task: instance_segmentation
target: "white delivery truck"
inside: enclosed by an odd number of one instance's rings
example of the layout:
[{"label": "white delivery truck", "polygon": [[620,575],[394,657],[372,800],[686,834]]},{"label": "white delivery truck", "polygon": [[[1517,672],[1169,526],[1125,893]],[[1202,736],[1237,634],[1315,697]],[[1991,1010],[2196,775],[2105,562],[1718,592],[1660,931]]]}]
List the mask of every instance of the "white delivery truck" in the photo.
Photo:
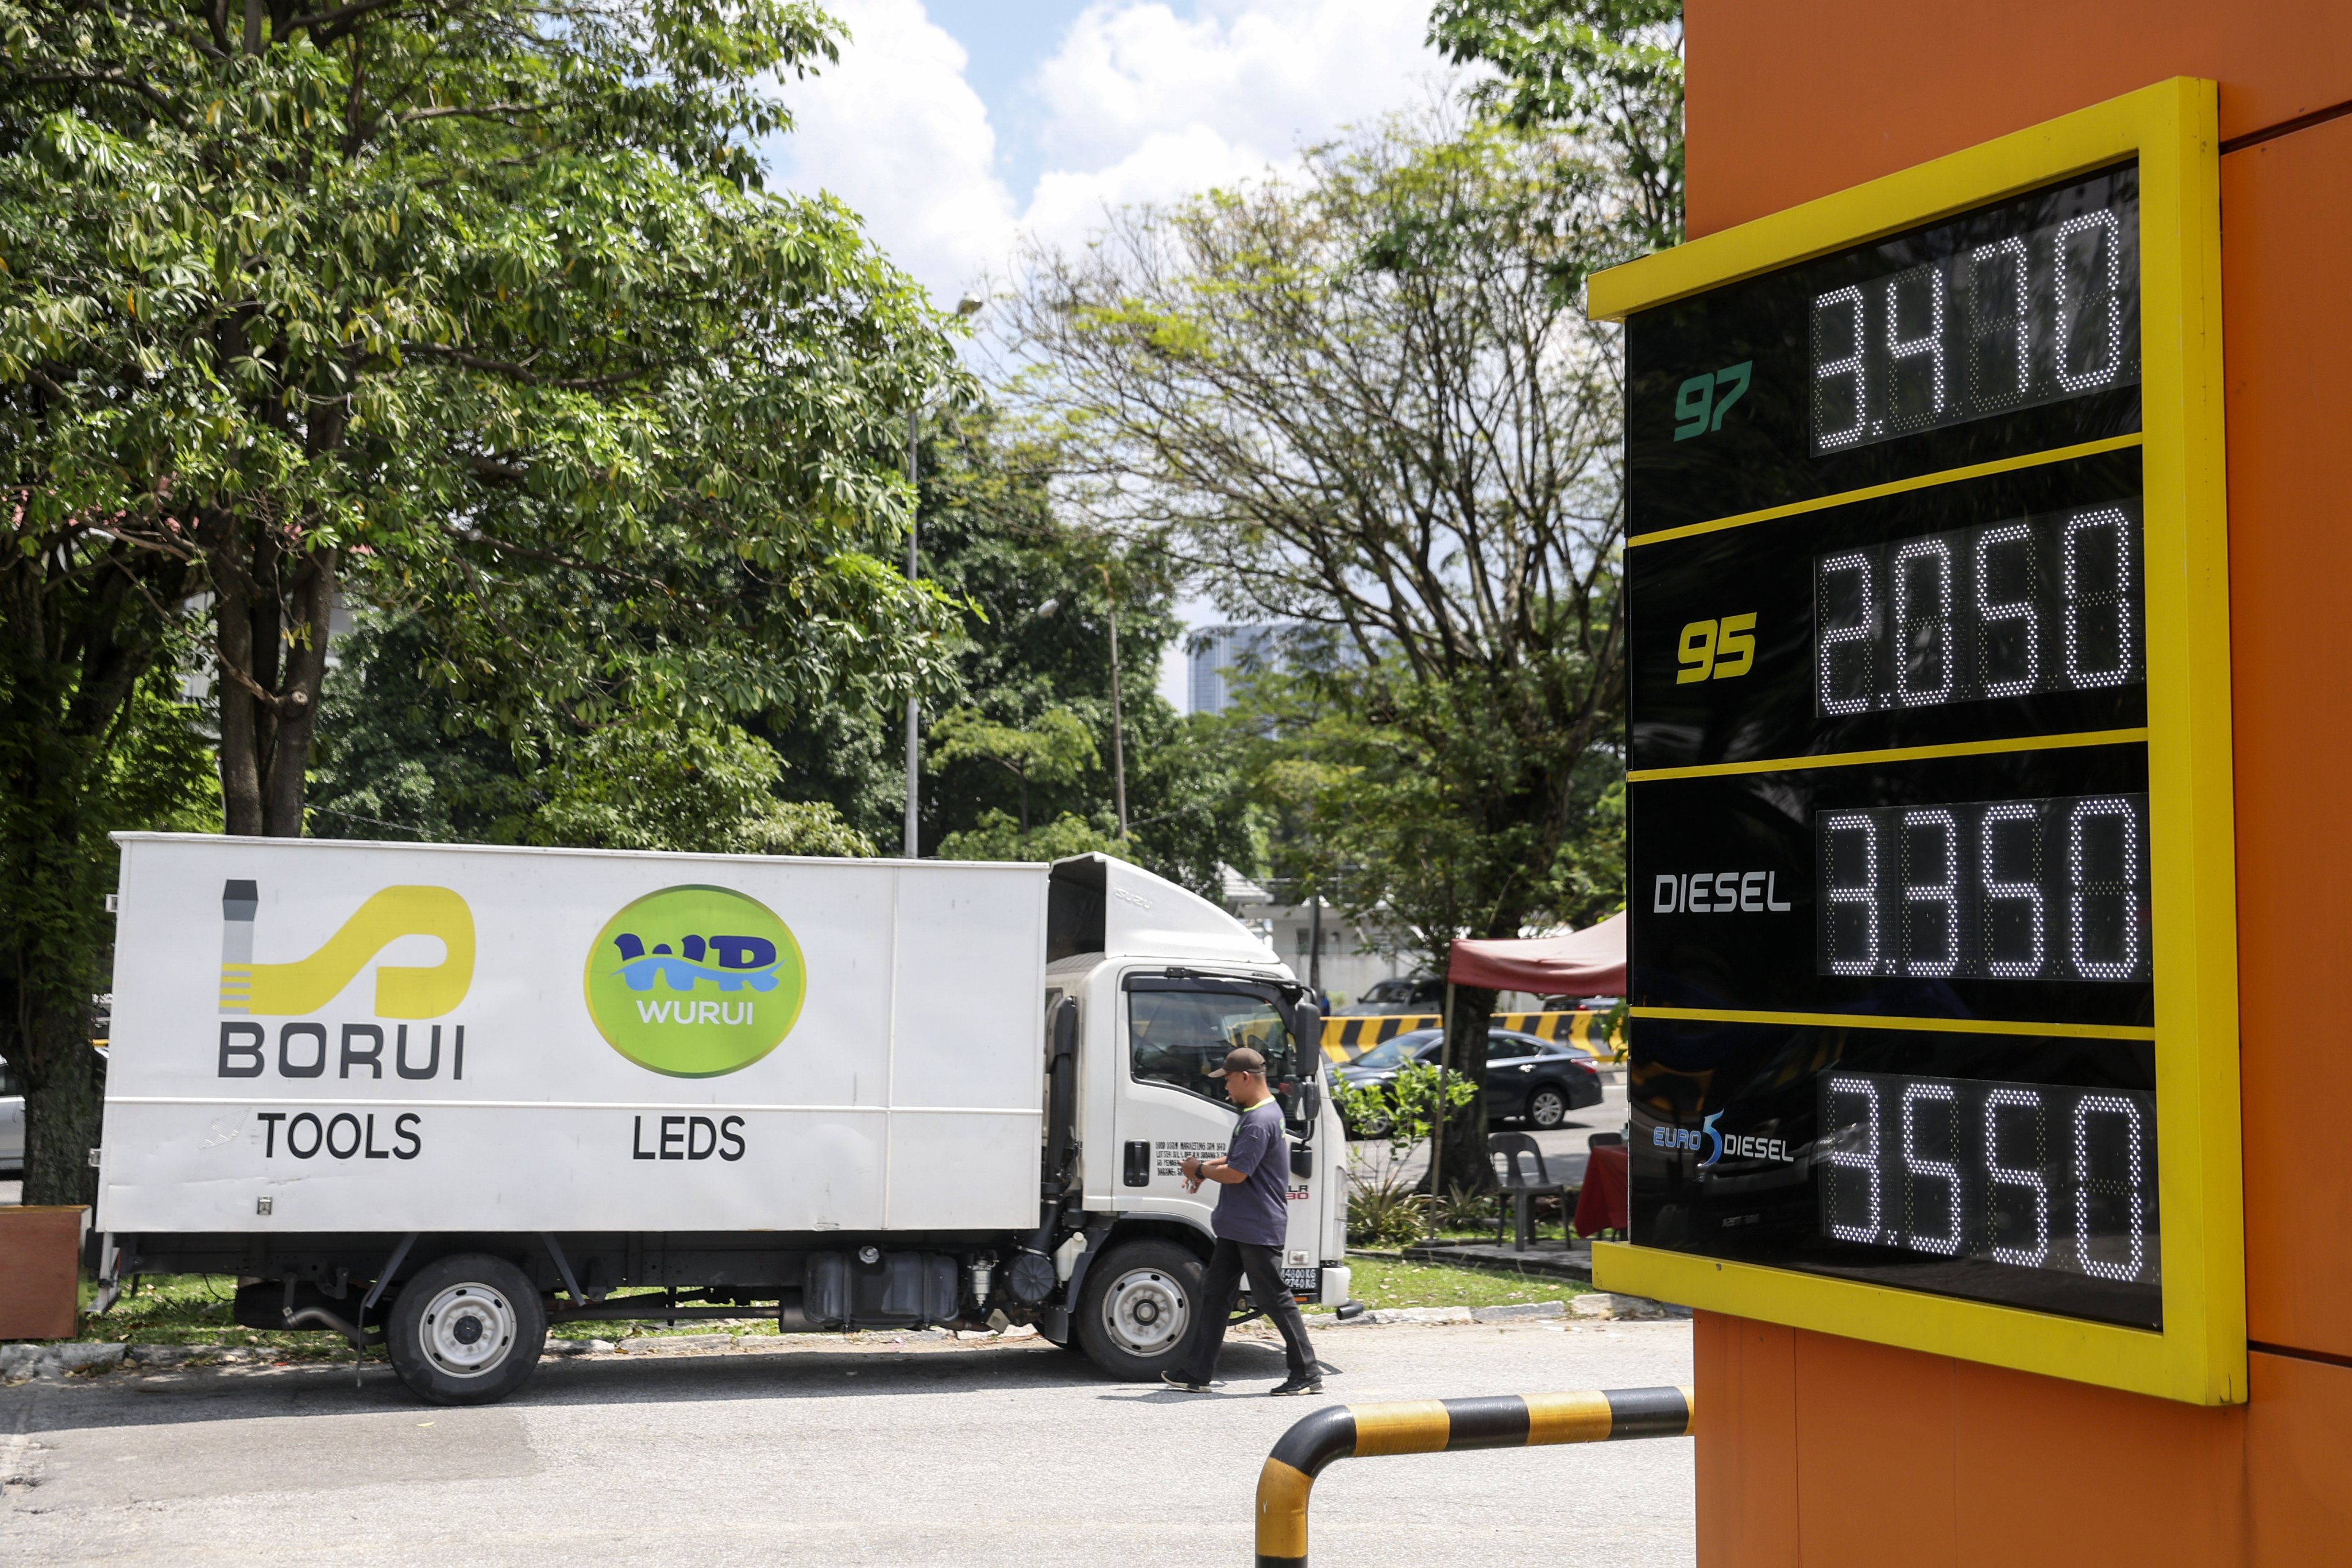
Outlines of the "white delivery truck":
[{"label": "white delivery truck", "polygon": [[836,860],[122,835],[111,1045],[94,1250],[103,1304],[134,1273],[236,1274],[239,1323],[335,1330],[357,1345],[384,1342],[399,1374],[423,1398],[455,1405],[499,1399],[530,1376],[551,1322],[767,1316],[793,1330],[1028,1323],[1121,1378],[1148,1379],[1176,1362],[1198,1313],[1212,1195],[1183,1191],[1181,1157],[1223,1149],[1235,1118],[1213,1071],[1235,1044],[1265,1050],[1289,1122],[1291,1208],[1285,1280],[1300,1299],[1345,1301],[1343,1132],[1320,1082],[1315,1005],[1276,955],[1236,920],[1182,889],[1107,856],[1036,865]]}]

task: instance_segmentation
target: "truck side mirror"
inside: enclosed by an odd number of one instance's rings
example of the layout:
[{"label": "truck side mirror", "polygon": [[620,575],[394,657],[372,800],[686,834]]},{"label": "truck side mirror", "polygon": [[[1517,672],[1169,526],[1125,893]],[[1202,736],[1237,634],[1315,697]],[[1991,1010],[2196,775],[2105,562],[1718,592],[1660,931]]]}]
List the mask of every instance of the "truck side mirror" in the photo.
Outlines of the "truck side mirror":
[{"label": "truck side mirror", "polygon": [[1318,1121],[1322,1106],[1322,1091],[1319,1078],[1308,1078],[1301,1087],[1300,1097],[1300,1119],[1310,1126]]}]

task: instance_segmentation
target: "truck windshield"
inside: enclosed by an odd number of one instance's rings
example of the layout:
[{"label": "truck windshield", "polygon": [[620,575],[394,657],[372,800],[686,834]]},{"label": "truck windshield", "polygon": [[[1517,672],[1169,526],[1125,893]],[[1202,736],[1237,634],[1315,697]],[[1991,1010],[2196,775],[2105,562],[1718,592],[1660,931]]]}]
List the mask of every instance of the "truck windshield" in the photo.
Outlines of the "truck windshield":
[{"label": "truck windshield", "polygon": [[1286,1102],[1297,1085],[1296,1051],[1290,1032],[1275,1006],[1265,1000],[1223,991],[1171,989],[1138,990],[1129,992],[1130,1068],[1135,1080],[1156,1082],[1223,1102],[1222,1067],[1226,1052],[1243,1045],[1259,1050],[1267,1059],[1270,1088]]}]

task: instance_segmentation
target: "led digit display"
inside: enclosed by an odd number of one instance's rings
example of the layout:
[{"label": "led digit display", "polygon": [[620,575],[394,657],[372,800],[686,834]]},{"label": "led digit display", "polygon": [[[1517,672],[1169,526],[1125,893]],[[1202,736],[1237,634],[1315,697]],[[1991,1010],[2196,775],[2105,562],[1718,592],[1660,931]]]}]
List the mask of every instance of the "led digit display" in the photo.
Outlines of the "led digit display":
[{"label": "led digit display", "polygon": [[1625,324],[1629,1240],[1595,1245],[1596,1283],[1714,1310],[2208,1404],[2245,1398],[2226,522],[2222,472],[2219,175],[2214,84],[2173,80],[1594,275],[1591,313]]},{"label": "led digit display", "polygon": [[2136,500],[1824,552],[1814,559],[1816,695],[1820,713],[1833,715],[2137,685],[2144,679],[2141,648],[2140,535]]},{"label": "led digit display", "polygon": [[2160,1259],[2154,1096],[2142,1091],[1841,1070],[1819,1077],[1819,1227],[1832,1242],[2024,1268],[2050,1269],[2126,1285],[2157,1284]]},{"label": "led digit display", "polygon": [[1822,812],[1815,815],[1818,966],[1821,973],[2108,982],[2145,980],[2151,973],[2147,867],[2147,803],[2145,795],[2114,794],[2071,798],[1967,803]]},{"label": "led digit display", "polygon": [[1810,301],[1811,446],[1815,453],[1835,451],[2128,384],[2137,380],[2137,206],[2133,186],[2119,184],[2104,206],[2024,232],[1975,238],[1979,227],[1965,223],[1927,231],[1916,243],[1937,259],[1823,290]]},{"label": "led digit display", "polygon": [[[2145,510],[2137,451],[2079,451],[2138,424],[2138,208],[2136,174],[2126,166],[1685,302],[1672,334],[1631,324],[1630,376],[1636,400],[1673,392],[1675,473],[1633,450],[1633,1103],[1654,1136],[1634,1139],[1633,1240],[2144,1326],[2161,1321],[2155,1089],[2143,1057],[1969,1047],[1966,1030],[2044,1027],[2145,1036],[2152,1016],[2154,850],[2147,783]],[[1680,509],[1721,436],[1786,497],[1986,452],[1985,439],[2063,453],[2014,472],[1817,502],[1685,529]],[[1701,1073],[1691,1067],[1691,1024],[1662,1024],[1659,1012],[1722,1019]],[[1654,374],[1646,343],[1668,343],[1706,374]],[[1903,1043],[1902,1020],[1935,1026],[1937,1044]]]}]

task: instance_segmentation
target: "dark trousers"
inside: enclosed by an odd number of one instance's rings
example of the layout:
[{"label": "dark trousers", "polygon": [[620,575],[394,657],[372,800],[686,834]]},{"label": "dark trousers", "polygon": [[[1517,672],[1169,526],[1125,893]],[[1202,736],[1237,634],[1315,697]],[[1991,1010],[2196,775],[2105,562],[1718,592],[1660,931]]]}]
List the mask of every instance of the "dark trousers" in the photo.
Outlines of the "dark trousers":
[{"label": "dark trousers", "polygon": [[1190,1382],[1210,1382],[1230,1315],[1236,1301],[1239,1279],[1246,1272],[1255,1303],[1274,1321],[1284,1340],[1291,1377],[1313,1376],[1318,1369],[1302,1318],[1281,1275],[1278,1247],[1217,1239],[1208,1267],[1185,1371]]}]

